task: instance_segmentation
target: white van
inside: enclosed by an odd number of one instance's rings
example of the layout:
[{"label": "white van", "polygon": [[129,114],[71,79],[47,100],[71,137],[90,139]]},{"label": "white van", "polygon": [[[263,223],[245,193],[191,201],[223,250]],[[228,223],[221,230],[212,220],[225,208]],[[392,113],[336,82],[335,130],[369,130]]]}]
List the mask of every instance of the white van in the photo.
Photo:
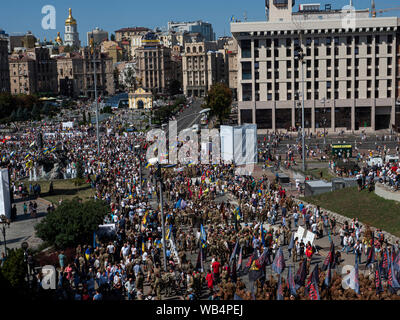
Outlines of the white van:
[{"label": "white van", "polygon": [[394,163],[399,162],[399,157],[397,156],[387,155],[385,159],[385,163],[389,163],[387,162]]},{"label": "white van", "polygon": [[367,162],[368,166],[372,167],[372,166],[376,165],[379,166],[383,166],[383,159],[380,157],[370,157],[368,161]]}]

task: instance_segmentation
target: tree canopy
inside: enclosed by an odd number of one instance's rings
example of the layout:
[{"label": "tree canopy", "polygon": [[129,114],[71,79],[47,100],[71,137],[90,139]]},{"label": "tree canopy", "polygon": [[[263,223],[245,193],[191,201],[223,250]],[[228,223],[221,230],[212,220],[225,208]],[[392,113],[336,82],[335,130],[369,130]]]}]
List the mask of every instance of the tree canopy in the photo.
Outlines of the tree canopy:
[{"label": "tree canopy", "polygon": [[52,244],[58,249],[63,249],[80,244],[91,244],[93,237],[93,233],[98,229],[98,225],[102,223],[104,218],[109,211],[107,204],[103,201],[97,200],[91,200],[83,203],[78,199],[77,199],[63,201],[61,205],[53,212],[50,213],[35,227],[37,235],[43,240]]},{"label": "tree canopy", "polygon": [[229,116],[231,112],[232,98],[232,93],[230,89],[223,83],[217,83],[212,86],[207,95],[205,99],[205,103],[204,107],[211,109],[210,114],[211,116],[215,116],[219,119],[220,123]]}]

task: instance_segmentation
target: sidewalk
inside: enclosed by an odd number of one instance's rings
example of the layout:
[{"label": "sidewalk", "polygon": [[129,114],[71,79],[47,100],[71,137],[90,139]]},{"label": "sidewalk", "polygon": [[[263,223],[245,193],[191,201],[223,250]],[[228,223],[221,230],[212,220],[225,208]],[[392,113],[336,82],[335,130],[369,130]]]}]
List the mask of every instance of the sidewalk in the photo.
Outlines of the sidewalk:
[{"label": "sidewalk", "polygon": [[[16,204],[17,210],[17,216],[16,221],[12,222],[9,227],[10,228],[6,227],[6,245],[8,249],[16,248],[20,248],[23,241],[28,242],[30,248],[35,248],[39,246],[43,241],[35,236],[35,232],[34,228],[44,217],[47,213],[46,208],[51,203],[39,197],[36,201],[38,205],[38,213],[36,218],[32,218],[29,214],[24,216],[23,211],[23,206],[24,202],[17,198],[14,203]],[[4,244],[3,237],[1,237],[0,246],[0,254],[4,252]],[[24,201],[28,204],[30,201]]]}]

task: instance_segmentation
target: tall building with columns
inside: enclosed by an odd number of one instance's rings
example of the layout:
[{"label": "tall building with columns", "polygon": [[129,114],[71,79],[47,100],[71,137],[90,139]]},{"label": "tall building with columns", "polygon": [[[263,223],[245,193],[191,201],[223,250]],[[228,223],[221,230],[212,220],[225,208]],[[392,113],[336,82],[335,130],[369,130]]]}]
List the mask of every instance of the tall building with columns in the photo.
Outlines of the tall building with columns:
[{"label": "tall building with columns", "polygon": [[[266,0],[267,21],[253,22],[231,22],[231,33],[238,43],[238,93],[239,123],[256,123],[259,131],[284,130],[301,126],[302,99],[304,94],[305,118],[305,127],[314,132],[322,132],[325,128],[330,131],[372,131],[384,129],[389,130],[400,121],[399,109],[396,105],[396,98],[400,97],[400,19],[396,17],[377,17],[371,3],[371,9],[354,10],[354,24],[348,28],[344,22],[347,14],[341,10],[333,10],[329,4],[323,7],[317,4],[299,6],[299,11],[294,12],[295,0]],[[301,47],[305,55],[304,64],[300,63],[296,57],[297,47]]]},{"label": "tall building with columns", "polygon": [[79,35],[77,27],[77,22],[72,16],[72,10],[73,9],[69,8],[69,16],[65,22],[65,26],[64,43],[65,46],[78,47],[79,49],[80,45]]}]

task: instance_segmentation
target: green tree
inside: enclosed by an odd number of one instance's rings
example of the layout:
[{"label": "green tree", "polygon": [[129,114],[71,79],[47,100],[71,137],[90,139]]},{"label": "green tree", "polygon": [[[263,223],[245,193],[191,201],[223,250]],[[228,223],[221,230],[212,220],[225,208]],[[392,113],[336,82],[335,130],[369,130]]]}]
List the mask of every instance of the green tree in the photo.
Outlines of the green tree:
[{"label": "green tree", "polygon": [[83,179],[84,177],[84,170],[83,166],[82,161],[83,160],[79,159],[76,164],[77,176],[78,179]]},{"label": "green tree", "polygon": [[109,208],[105,201],[92,200],[82,203],[80,199],[76,199],[63,201],[61,205],[53,212],[49,213],[35,228],[38,236],[43,240],[53,245],[58,249],[64,249],[70,247],[74,247],[80,244],[91,244],[93,237],[93,232],[97,231],[98,227],[103,221],[104,218],[109,211]]},{"label": "green tree", "polygon": [[91,120],[91,114],[89,110],[88,115],[88,123],[91,124],[92,123]]},{"label": "green tree", "polygon": [[17,289],[21,289],[26,288],[26,280],[25,280],[27,269],[26,263],[24,261],[24,253],[23,249],[19,248],[20,249],[13,249],[8,251],[8,255],[6,261],[1,269],[1,273],[3,277],[9,284],[12,288]]},{"label": "green tree", "polygon": [[136,85],[136,78],[135,73],[132,67],[128,67],[126,71],[124,73],[125,79],[125,83],[126,85],[130,90],[134,90]]},{"label": "green tree", "polygon": [[86,112],[84,110],[83,113],[83,120],[82,120],[85,125],[87,122],[86,116]]},{"label": "green tree", "polygon": [[115,41],[115,34],[111,34],[110,39],[112,40],[110,41]]},{"label": "green tree", "polygon": [[231,114],[232,97],[232,93],[230,89],[223,83],[217,83],[212,86],[205,99],[205,108],[210,108],[211,110],[210,112],[211,116],[216,116],[221,124],[223,120],[227,118]]},{"label": "green tree", "polygon": [[181,86],[181,85],[180,81],[176,80],[172,80],[169,84],[168,88],[168,92],[170,96],[174,96],[178,94],[182,93]]},{"label": "green tree", "polygon": [[32,109],[31,114],[32,114],[32,118],[35,120],[40,120],[41,116],[40,112],[40,108],[35,104]]}]

